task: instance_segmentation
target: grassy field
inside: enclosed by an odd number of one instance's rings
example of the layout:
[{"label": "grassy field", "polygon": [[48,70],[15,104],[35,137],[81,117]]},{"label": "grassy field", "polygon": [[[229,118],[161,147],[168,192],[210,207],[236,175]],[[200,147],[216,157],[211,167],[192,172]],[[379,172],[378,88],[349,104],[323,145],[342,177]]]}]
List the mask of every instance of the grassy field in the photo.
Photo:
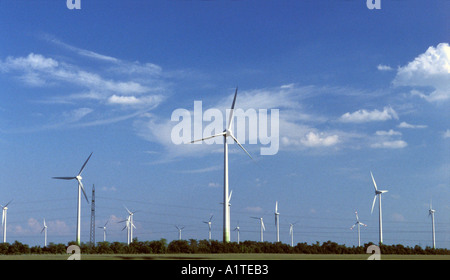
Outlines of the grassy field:
[{"label": "grassy field", "polygon": [[[338,255],[336,254],[136,254],[87,254],[85,255],[81,254],[81,260],[365,260],[371,255],[367,254]],[[450,255],[381,255],[381,260],[450,260]],[[0,260],[66,260],[70,255],[1,255]]]}]

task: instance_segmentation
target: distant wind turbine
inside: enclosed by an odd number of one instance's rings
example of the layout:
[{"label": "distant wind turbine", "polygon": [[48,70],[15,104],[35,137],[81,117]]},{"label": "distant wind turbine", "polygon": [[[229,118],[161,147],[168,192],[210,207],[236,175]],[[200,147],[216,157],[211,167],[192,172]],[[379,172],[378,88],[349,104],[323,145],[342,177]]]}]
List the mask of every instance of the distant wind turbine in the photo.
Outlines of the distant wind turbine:
[{"label": "distant wind turbine", "polygon": [[382,226],[382,213],[381,194],[388,192],[387,190],[378,190],[375,180],[372,173],[371,171],[371,175],[373,182],[375,190],[375,194],[372,206],[371,214],[373,211],[377,196],[379,197],[379,242],[381,245],[383,241]]},{"label": "distant wind turbine", "polygon": [[360,236],[360,225],[367,226],[366,224],[360,222],[359,219],[357,211],[355,211],[356,219],[355,225],[354,223],[353,225],[349,228],[353,230],[354,227],[357,226],[358,234],[358,247],[362,246],[361,245]]},{"label": "distant wind turbine", "polygon": [[225,130],[221,133],[206,137],[201,139],[195,140],[190,143],[193,143],[199,141],[203,141],[209,139],[220,136],[224,136],[224,188],[223,203],[224,207],[223,212],[223,242],[230,242],[230,215],[229,198],[228,191],[229,193],[228,172],[228,150],[227,137],[231,137],[250,158],[252,158],[248,152],[245,149],[239,142],[232,133],[231,129],[236,98],[238,89],[236,88],[235,94],[229,116],[228,125]]},{"label": "distant wind turbine", "polygon": [[239,220],[237,224],[237,225],[234,230],[235,231],[237,231],[237,244],[241,243],[240,242],[240,233]]},{"label": "distant wind turbine", "polygon": [[47,227],[45,219],[45,217],[43,223],[44,225],[41,231],[41,235],[43,231],[44,233],[44,247],[48,246],[47,245]]},{"label": "distant wind turbine", "polygon": [[184,230],[184,226],[180,227],[179,228],[176,224],[175,226],[177,229],[179,234],[178,235],[178,239],[181,240],[181,232],[183,228]]},{"label": "distant wind turbine", "polygon": [[7,213],[8,207],[7,207],[11,202],[13,200],[11,200],[4,206],[0,205],[0,206],[2,209],[2,218],[3,236],[3,243],[6,243],[6,233],[7,223],[6,225],[7,217]]},{"label": "distant wind turbine", "polygon": [[276,201],[274,216],[275,215],[276,237],[276,241],[279,242],[280,242],[279,235],[279,215],[280,213],[278,211],[278,201]]},{"label": "distant wind turbine", "polygon": [[432,222],[432,235],[433,249],[437,248],[436,247],[435,242],[435,227],[434,212],[435,214],[436,210],[432,209],[432,204],[430,200],[429,216],[431,216]]},{"label": "distant wind turbine", "polygon": [[105,225],[97,228],[103,229],[103,242],[107,241],[106,240],[106,225],[108,224],[109,220],[109,218],[105,224],[103,224]]},{"label": "distant wind turbine", "polygon": [[130,243],[133,242],[133,228],[137,229],[135,228],[137,227],[135,227],[133,219],[134,213],[138,212],[136,211],[133,212],[128,209],[128,208],[124,206],[129,215],[129,227],[130,237],[130,241],[129,241]]},{"label": "distant wind turbine", "polygon": [[263,242],[263,231],[265,231],[265,227],[264,225],[263,218],[261,217],[251,217],[251,218],[260,220],[260,232],[261,242]]},{"label": "distant wind turbine", "polygon": [[119,223],[124,222],[126,223],[124,227],[123,226],[122,231],[126,229],[127,229],[127,244],[130,245],[130,223],[131,225],[130,220],[130,216],[127,216],[129,217],[125,220],[120,221]]},{"label": "distant wind turbine", "polygon": [[211,241],[211,227],[212,223],[211,221],[213,217],[213,215],[211,215],[209,221],[203,221],[203,223],[208,224],[209,230],[209,239],[207,240]]},{"label": "distant wind turbine", "polygon": [[76,244],[80,245],[80,238],[81,210],[81,191],[82,191],[87,202],[89,205],[89,201],[86,194],[82,183],[82,179],[81,175],[87,163],[92,155],[92,151],[91,153],[81,168],[77,176],[73,177],[53,177],[51,178],[56,179],[71,180],[76,179],[78,183],[78,188],[77,219],[76,240]]}]

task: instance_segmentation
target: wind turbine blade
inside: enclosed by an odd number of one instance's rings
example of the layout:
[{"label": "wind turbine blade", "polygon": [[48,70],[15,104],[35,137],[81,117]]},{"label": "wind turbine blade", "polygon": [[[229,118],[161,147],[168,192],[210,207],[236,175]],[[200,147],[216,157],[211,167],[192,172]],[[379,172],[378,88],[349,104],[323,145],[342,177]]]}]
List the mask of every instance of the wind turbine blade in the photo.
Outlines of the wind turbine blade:
[{"label": "wind turbine blade", "polygon": [[234,136],[235,135],[230,134],[230,135],[233,139],[243,150],[251,159],[253,159],[249,153],[247,151],[238,141]]},{"label": "wind turbine blade", "polygon": [[194,140],[190,142],[191,144],[195,142],[203,141],[209,139],[219,136],[224,136],[225,134],[225,132],[223,132],[210,136],[195,140]]},{"label": "wind turbine blade", "polygon": [[263,229],[264,232],[266,230],[264,224],[263,220],[261,218],[261,225]]},{"label": "wind turbine blade", "polygon": [[377,190],[377,186],[373,176],[372,171],[371,173],[370,171],[373,182],[375,190],[376,192]]},{"label": "wind turbine blade", "polygon": [[228,198],[228,202],[232,201],[231,200],[231,198],[233,190],[231,190]]},{"label": "wind turbine blade", "polygon": [[279,212],[278,211],[278,201],[276,201],[275,209],[275,213]]},{"label": "wind turbine blade", "polygon": [[373,212],[374,206],[376,201],[377,195],[375,195],[374,198],[371,211],[371,215]]},{"label": "wind turbine blade", "polygon": [[11,200],[4,206],[2,207],[7,207],[13,200]]},{"label": "wind turbine blade", "polygon": [[213,217],[213,216],[212,214],[209,220],[210,223],[211,221]]},{"label": "wind turbine blade", "polygon": [[89,204],[89,201],[84,189],[83,185],[81,181],[82,180],[78,181],[79,183],[79,187],[81,187],[81,189],[88,204]]},{"label": "wind turbine blade", "polygon": [[124,205],[124,207],[128,213],[130,215],[134,214]]},{"label": "wind turbine blade", "polygon": [[69,180],[76,179],[76,177],[51,177],[54,179],[58,179]]},{"label": "wind turbine blade", "polygon": [[40,233],[41,233],[45,230],[45,226],[44,229],[43,227]]},{"label": "wind turbine blade", "polygon": [[352,230],[353,230],[353,229],[356,225],[356,223],[349,228]]},{"label": "wind turbine blade", "polygon": [[236,88],[234,97],[232,105],[230,112],[228,124],[227,128],[229,129],[227,130],[230,130],[232,123],[234,111],[235,104],[238,88]]},{"label": "wind turbine blade", "polygon": [[249,218],[258,219],[259,221],[260,217],[251,217]]},{"label": "wind turbine blade", "polygon": [[90,158],[92,154],[92,151],[91,153],[81,168],[78,174],[78,176],[81,175],[82,172]]}]

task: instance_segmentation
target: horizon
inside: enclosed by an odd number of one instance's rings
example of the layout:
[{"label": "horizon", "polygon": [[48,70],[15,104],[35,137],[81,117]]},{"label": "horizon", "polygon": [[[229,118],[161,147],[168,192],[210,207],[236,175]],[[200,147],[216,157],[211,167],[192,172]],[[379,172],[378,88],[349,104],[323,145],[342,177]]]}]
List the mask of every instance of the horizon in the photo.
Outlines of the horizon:
[{"label": "horizon", "polygon": [[[275,204],[278,200],[281,242],[290,244],[289,224],[294,222],[294,244],[331,241],[351,247],[357,245],[357,231],[349,228],[356,222],[355,210],[366,227],[361,228],[361,243],[378,243],[378,204],[371,213],[374,194],[371,171],[380,190],[389,190],[383,196],[383,245],[432,246],[431,218],[427,215],[431,201],[435,211],[436,248],[450,248],[450,90],[449,1],[382,1],[381,9],[369,9],[364,1],[154,1],[120,1],[92,2],[81,0],[81,9],[69,9],[64,1],[0,1],[0,35],[4,42],[0,46],[0,137],[1,166],[0,205],[8,203],[7,241],[42,246],[45,238],[41,233],[44,217],[48,228],[48,243],[65,243],[75,240],[77,192],[76,181],[52,180],[56,176],[75,176],[88,156],[93,153],[83,172],[83,184],[90,201],[93,184],[96,189],[96,242],[103,240],[102,226],[108,221],[107,241],[126,242],[126,233],[118,222],[127,218],[125,207],[135,212],[133,236],[141,240],[177,240],[177,226],[184,226],[182,239],[208,239],[208,225],[202,223],[212,215],[212,240],[222,240],[223,164],[223,143],[182,144],[171,136],[179,122],[171,118],[177,110],[190,115],[189,124],[190,141],[223,131],[237,86],[236,110],[246,113],[267,111],[268,122],[256,129],[251,119],[232,126],[252,160],[234,143],[229,145],[229,188],[232,192],[230,233],[231,241],[236,241],[235,228],[239,222],[241,240],[259,241],[261,224],[251,216],[264,217],[264,241],[275,242]],[[90,206],[81,198],[81,243],[89,242]],[[265,156],[263,149],[276,144],[278,148]],[[201,119],[196,110],[196,102],[201,102]],[[220,119],[207,119],[212,115]]]}]

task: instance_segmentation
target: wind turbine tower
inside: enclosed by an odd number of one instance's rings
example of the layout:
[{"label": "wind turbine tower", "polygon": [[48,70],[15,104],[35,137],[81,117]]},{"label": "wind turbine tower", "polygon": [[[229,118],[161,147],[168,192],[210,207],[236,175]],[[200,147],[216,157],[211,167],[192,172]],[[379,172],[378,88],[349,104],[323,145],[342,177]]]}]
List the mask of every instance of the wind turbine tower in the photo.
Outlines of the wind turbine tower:
[{"label": "wind turbine tower", "polygon": [[432,235],[433,249],[437,248],[436,247],[435,242],[435,225],[434,212],[435,214],[436,210],[432,209],[432,204],[430,201],[429,216],[431,216],[432,222]]},{"label": "wind turbine tower", "polygon": [[360,225],[367,226],[367,225],[360,222],[359,219],[357,211],[355,211],[356,216],[356,220],[355,224],[351,227],[349,228],[353,230],[354,227],[357,226],[358,234],[358,247],[362,246],[361,245],[360,234]]},{"label": "wind turbine tower", "polygon": [[251,217],[251,218],[260,220],[260,238],[262,243],[263,241],[263,232],[265,231],[265,227],[263,222],[263,218],[261,217]]},{"label": "wind turbine tower", "polygon": [[46,222],[44,217],[43,225],[44,223],[44,227],[42,228],[41,233],[41,235],[43,231],[44,233],[44,247],[48,246],[47,245],[47,227]]},{"label": "wind turbine tower", "polygon": [[378,195],[379,209],[379,244],[381,244],[383,243],[382,224],[382,212],[381,195],[384,193],[389,192],[386,190],[378,190],[375,180],[371,171],[371,176],[373,181],[375,192],[374,200],[373,201],[371,213],[373,213],[374,206]]},{"label": "wind turbine tower", "polygon": [[176,224],[175,227],[177,228],[178,232],[178,239],[181,240],[181,234],[183,228],[184,230],[184,226],[180,227],[179,228]]},{"label": "wind turbine tower", "polygon": [[250,158],[252,158],[250,155],[234,136],[231,130],[234,110],[237,93],[237,87],[235,93],[229,116],[228,125],[225,130],[221,133],[206,137],[201,139],[196,140],[189,142],[192,143],[202,141],[216,137],[221,136],[224,138],[224,183],[223,206],[223,242],[230,242],[230,217],[229,194],[228,165],[228,147],[227,138],[231,137]]},{"label": "wind turbine tower", "polygon": [[83,192],[85,199],[89,205],[89,201],[86,194],[82,183],[82,179],[81,175],[87,163],[92,155],[92,151],[91,153],[81,168],[77,176],[73,177],[53,177],[53,179],[57,179],[70,180],[76,179],[78,183],[78,191],[77,212],[77,221],[76,238],[76,242],[79,247],[80,244],[80,234],[81,214],[81,192]]},{"label": "wind turbine tower", "polygon": [[209,230],[209,239],[207,240],[211,241],[211,229],[212,223],[211,221],[213,217],[213,215],[211,215],[209,221],[205,222],[207,221],[203,221],[203,223],[208,224]]},{"label": "wind turbine tower", "polygon": [[237,225],[234,230],[235,231],[237,231],[237,244],[241,243],[240,242],[240,232],[239,221]]}]

